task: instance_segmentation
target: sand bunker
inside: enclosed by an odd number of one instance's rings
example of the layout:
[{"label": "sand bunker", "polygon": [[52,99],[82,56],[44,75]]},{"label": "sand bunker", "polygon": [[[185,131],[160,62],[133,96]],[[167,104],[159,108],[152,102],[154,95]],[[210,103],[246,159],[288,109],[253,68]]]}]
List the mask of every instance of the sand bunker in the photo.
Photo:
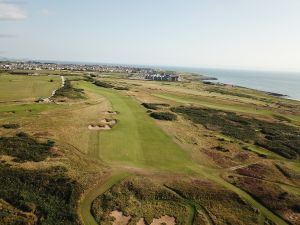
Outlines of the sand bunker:
[{"label": "sand bunker", "polygon": [[104,118],[106,119],[102,119],[99,124],[90,124],[88,127],[89,130],[108,130],[112,129],[112,128],[117,122],[117,120],[113,119]]},{"label": "sand bunker", "polygon": [[146,225],[144,218],[142,218],[135,224],[138,225]]},{"label": "sand bunker", "polygon": [[110,119],[104,118],[106,119],[101,120],[101,123],[108,124],[112,126],[116,124],[117,121],[114,119]]},{"label": "sand bunker", "polygon": [[112,128],[110,126],[106,124],[102,125],[96,125],[92,124],[88,126],[88,129],[91,130],[109,130]]},{"label": "sand bunker", "polygon": [[129,222],[131,218],[131,216],[124,216],[122,212],[115,210],[116,211],[112,211],[110,215],[111,216],[115,218],[115,219],[112,223],[112,225],[127,225]]},{"label": "sand bunker", "polygon": [[158,219],[153,219],[153,222],[149,225],[159,225],[163,224],[170,225],[176,225],[175,218],[173,217],[171,217],[167,215],[163,216]]},{"label": "sand bunker", "polygon": [[119,114],[115,111],[107,111],[103,114],[112,115],[114,115]]}]

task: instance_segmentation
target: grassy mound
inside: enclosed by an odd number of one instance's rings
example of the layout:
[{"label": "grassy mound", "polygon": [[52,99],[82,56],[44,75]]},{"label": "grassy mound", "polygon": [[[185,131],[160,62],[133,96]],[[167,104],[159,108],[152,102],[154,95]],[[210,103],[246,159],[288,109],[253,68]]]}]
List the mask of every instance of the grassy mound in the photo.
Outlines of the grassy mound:
[{"label": "grassy mound", "polygon": [[124,87],[118,86],[120,87],[116,87],[113,89],[118,90],[129,90],[129,88],[128,87]]},{"label": "grassy mound", "polygon": [[117,90],[129,90],[129,88],[125,86],[117,86],[113,85],[110,83],[102,81],[97,80],[93,82],[95,83],[94,84],[97,86],[105,88],[109,88]]},{"label": "grassy mound", "polygon": [[188,119],[195,123],[200,124],[211,130],[215,130],[220,132],[225,135],[247,142],[253,142],[257,145],[263,147],[284,157],[291,159],[295,159],[300,153],[300,130],[294,127],[281,123],[273,123],[265,121],[244,117],[232,112],[228,112],[212,109],[189,107],[176,107],[178,108],[172,108],[172,112],[181,113]]},{"label": "grassy mound", "polygon": [[24,162],[25,161],[34,161],[36,162],[41,161],[45,159],[52,154],[49,151],[52,146],[53,148],[54,142],[49,140],[45,143],[41,143],[32,138],[26,134],[24,133],[19,133],[15,136],[11,137],[0,137],[0,154],[16,157],[16,161]]},{"label": "grassy mound", "polygon": [[95,85],[100,87],[107,88],[112,88],[115,86],[109,83],[97,80],[97,81],[94,82]]},{"label": "grassy mound", "polygon": [[65,81],[65,85],[56,91],[54,97],[64,97],[74,99],[79,98],[83,98],[83,89],[73,88],[71,84],[71,81],[66,79]]},{"label": "grassy mound", "polygon": [[160,106],[167,107],[169,106],[169,104],[159,103],[142,103],[143,106],[148,109],[156,110],[160,108]]}]

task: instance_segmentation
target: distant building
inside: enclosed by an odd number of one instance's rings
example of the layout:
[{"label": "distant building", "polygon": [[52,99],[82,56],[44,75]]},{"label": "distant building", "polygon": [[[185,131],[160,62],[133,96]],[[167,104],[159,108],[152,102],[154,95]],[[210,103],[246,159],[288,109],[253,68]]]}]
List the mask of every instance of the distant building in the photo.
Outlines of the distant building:
[{"label": "distant building", "polygon": [[181,77],[177,75],[172,75],[166,74],[160,75],[162,74],[147,74],[146,76],[145,74],[145,79],[149,80],[162,81],[171,81],[175,82],[177,81],[181,81]]}]

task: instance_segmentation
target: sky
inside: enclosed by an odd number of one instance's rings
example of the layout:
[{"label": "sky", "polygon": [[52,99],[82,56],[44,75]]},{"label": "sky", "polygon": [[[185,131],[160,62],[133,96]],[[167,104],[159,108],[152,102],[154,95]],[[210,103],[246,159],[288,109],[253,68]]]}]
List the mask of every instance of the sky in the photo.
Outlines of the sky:
[{"label": "sky", "polygon": [[222,68],[275,70],[288,71],[300,71],[300,0],[294,0],[84,0],[0,0],[0,58],[71,61],[131,64]]}]

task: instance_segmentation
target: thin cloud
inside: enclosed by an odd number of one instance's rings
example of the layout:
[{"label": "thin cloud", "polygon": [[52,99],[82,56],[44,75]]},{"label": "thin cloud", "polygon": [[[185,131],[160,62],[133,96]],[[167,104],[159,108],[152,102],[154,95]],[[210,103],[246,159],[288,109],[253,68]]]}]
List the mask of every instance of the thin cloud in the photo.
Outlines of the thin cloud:
[{"label": "thin cloud", "polygon": [[43,15],[46,16],[50,16],[56,14],[52,11],[47,9],[43,9],[39,12]]},{"label": "thin cloud", "polygon": [[0,1],[0,20],[23,20],[27,18],[25,11],[16,4],[15,3],[3,2]]},{"label": "thin cloud", "polygon": [[0,34],[0,38],[16,38],[17,36],[18,35],[10,34]]}]

